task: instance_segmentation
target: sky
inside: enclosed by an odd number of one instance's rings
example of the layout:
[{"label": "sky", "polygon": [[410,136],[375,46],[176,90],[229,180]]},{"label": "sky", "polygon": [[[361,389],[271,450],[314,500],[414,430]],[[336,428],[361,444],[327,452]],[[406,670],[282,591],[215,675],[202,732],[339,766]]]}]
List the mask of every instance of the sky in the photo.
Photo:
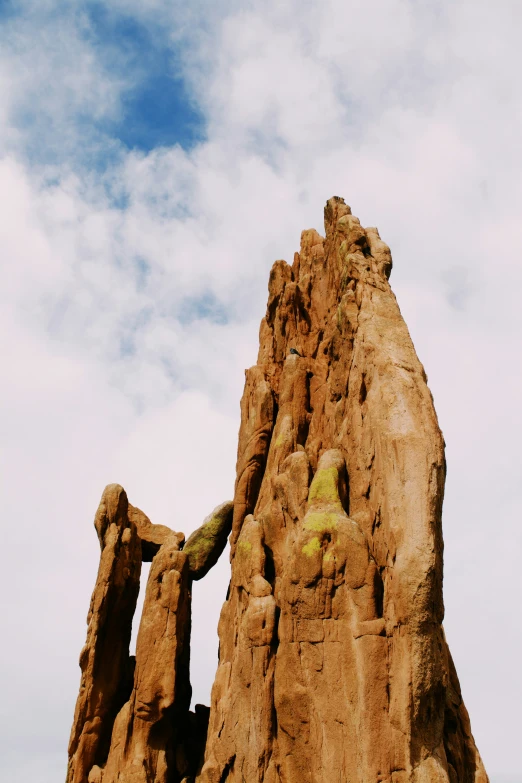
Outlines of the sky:
[{"label": "sky", "polygon": [[[0,0],[0,351],[3,374],[0,411],[0,492],[5,559],[0,574],[2,644],[0,648],[0,778],[11,783],[54,783],[65,778],[67,744],[79,682],[78,659],[100,552],[92,522],[104,485],[117,481],[152,520],[189,534],[215,506],[232,496],[244,369],[256,361],[259,322],[265,311],[269,268],[278,257],[291,261],[303,228],[322,228],[324,202],[333,195],[343,196],[365,226],[377,225],[395,260],[391,283],[427,374],[447,446],[448,475],[444,511],[446,629],[475,738],[493,783],[521,783],[519,752],[522,653],[520,488],[521,480],[522,186],[521,4],[513,0],[253,0],[112,0],[108,3],[65,0]],[[192,663],[193,701],[207,703],[217,663],[217,621],[229,578],[227,556],[194,589]]]}]

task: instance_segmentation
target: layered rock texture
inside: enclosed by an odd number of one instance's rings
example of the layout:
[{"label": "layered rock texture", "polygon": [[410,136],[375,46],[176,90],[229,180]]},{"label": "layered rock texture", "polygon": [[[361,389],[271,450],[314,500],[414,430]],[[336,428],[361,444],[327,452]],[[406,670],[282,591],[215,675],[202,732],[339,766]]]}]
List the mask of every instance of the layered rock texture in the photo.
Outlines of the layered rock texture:
[{"label": "layered rock texture", "polygon": [[[388,282],[392,255],[375,228],[363,229],[342,199],[333,197],[325,207],[325,239],[314,230],[304,231],[292,265],[276,261],[270,275],[267,313],[261,324],[258,363],[247,371],[242,402],[234,502],[220,505],[188,541],[131,507],[121,486],[107,487],[95,520],[102,549],[99,573],[89,613],[87,642],[81,656],[82,680],[71,738],[68,783],[175,783],[195,781],[207,783],[487,783],[443,630],[441,513],[445,475],[444,446],[425,375]],[[230,532],[231,582],[219,622],[219,658],[210,711],[200,706],[190,713],[189,655],[191,582],[205,576],[223,550]],[[142,560],[152,560],[134,665],[127,652]]]}]

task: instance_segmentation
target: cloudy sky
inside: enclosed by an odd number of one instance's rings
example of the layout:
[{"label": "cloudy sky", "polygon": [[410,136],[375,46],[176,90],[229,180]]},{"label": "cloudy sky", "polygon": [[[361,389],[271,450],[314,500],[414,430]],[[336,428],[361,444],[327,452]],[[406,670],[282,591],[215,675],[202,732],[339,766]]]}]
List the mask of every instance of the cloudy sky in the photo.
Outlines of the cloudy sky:
[{"label": "cloudy sky", "polygon": [[[269,267],[276,258],[292,259],[302,228],[322,228],[322,208],[328,196],[342,195],[364,225],[377,225],[394,256],[392,283],[428,377],[447,444],[448,476],[444,514],[446,629],[479,747],[493,783],[520,783],[521,627],[521,481],[522,187],[521,4],[512,0],[197,0],[113,0],[109,3],[68,0],[0,0],[0,334],[3,377],[0,413],[2,534],[5,557],[1,571],[0,720],[0,778],[8,783],[55,783],[65,777],[66,749],[79,680],[78,655],[85,637],[85,619],[97,569],[98,547],[92,521],[104,484],[118,481],[154,521],[190,533],[213,507],[232,495],[243,369],[256,361],[258,323],[264,312]],[[228,580],[225,558],[195,590],[192,676],[195,701],[207,703],[217,660],[216,623]]]}]

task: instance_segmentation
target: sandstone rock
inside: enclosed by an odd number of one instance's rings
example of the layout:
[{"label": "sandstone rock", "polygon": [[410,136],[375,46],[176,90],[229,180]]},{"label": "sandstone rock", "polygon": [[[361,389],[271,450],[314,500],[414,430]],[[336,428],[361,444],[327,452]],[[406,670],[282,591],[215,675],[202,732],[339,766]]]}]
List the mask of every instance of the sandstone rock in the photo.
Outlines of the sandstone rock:
[{"label": "sandstone rock", "polygon": [[89,773],[94,769],[89,779],[89,783],[96,783],[96,769],[106,761],[114,719],[131,692],[133,675],[129,651],[132,622],[137,600],[141,567],[141,548],[135,524],[129,519],[127,497],[122,487],[113,483],[105,488],[95,519],[95,524],[101,548],[99,571],[89,610],[87,640],[80,656],[81,681],[69,746],[69,759],[67,783],[87,783]]},{"label": "sandstone rock", "polygon": [[184,534],[175,532],[168,527],[163,525],[153,524],[144,512],[138,508],[129,504],[129,517],[135,525],[141,542],[142,550],[142,562],[151,562],[154,556],[159,550],[160,546],[168,541],[172,536],[178,543],[178,549],[182,546],[185,540]]},{"label": "sandstone rock", "polygon": [[178,541],[172,536],[159,550],[153,559],[149,575],[142,616],[137,639],[134,686],[129,700],[122,708],[115,721],[110,750],[103,774],[103,783],[169,783],[178,777],[178,744],[180,723],[187,719],[191,695],[189,676],[190,608],[189,573],[187,555],[179,549]]},{"label": "sandstone rock", "polygon": [[202,579],[215,564],[225,548],[228,536],[231,531],[234,505],[232,501],[228,501],[216,507],[199,528],[191,534],[184,547],[184,552],[188,558],[190,577],[195,580]]},{"label": "sandstone rock", "polygon": [[[113,484],[105,489],[94,521],[102,550],[98,576],[89,611],[87,642],[81,654],[82,679],[70,741],[67,783],[171,783],[185,778],[192,781],[202,765],[210,708],[197,704],[194,712],[189,712],[191,689],[189,678],[191,582],[207,573],[222,553],[232,522],[232,502],[217,507],[190,539],[186,551],[180,551],[186,537],[165,526],[153,524],[141,510],[130,505],[123,487]],[[136,657],[129,656],[132,621],[137,599],[142,561],[152,561],[137,641]]]},{"label": "sandstone rock", "polygon": [[325,207],[325,239],[314,230],[304,231],[292,266],[276,261],[270,275],[267,313],[261,324],[258,363],[246,373],[239,441],[233,529],[231,539],[232,581],[219,623],[220,659],[213,691],[205,761],[199,783],[278,783],[346,781],[353,783],[455,783],[486,783],[487,777],[476,748],[443,632],[441,511],[445,474],[444,446],[425,375],[388,282],[392,265],[390,252],[375,229],[364,229],[341,198],[332,198]]},{"label": "sandstone rock", "polygon": [[245,389],[241,402],[241,421],[239,439],[236,487],[234,502],[234,514],[231,544],[234,548],[243,518],[253,511],[260,488],[273,427],[274,410],[272,389],[259,368],[255,367],[246,371]]},{"label": "sandstone rock", "polygon": [[[304,231],[292,266],[277,260],[270,274],[267,313],[261,324],[258,364],[247,371],[242,402],[234,503],[221,504],[183,546],[184,536],[152,521],[129,503],[121,486],[107,487],[95,519],[102,552],[89,618],[87,643],[81,655],[82,681],[71,737],[68,783],[363,783],[489,783],[475,743],[443,629],[441,512],[445,475],[444,444],[425,377],[388,281],[392,265],[390,250],[374,228],[364,229],[341,198],[332,198],[325,207],[325,239],[314,230]],[[221,555],[230,531],[232,579],[219,621],[219,662],[209,710],[200,704],[190,713],[189,651],[191,582],[204,576]],[[134,661],[127,653],[142,559],[152,561]]]}]

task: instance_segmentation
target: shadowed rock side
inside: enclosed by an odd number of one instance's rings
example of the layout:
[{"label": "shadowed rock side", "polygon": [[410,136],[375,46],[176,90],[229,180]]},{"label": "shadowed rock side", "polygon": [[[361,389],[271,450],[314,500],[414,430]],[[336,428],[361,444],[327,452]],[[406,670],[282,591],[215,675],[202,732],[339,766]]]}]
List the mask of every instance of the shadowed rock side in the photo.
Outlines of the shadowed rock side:
[{"label": "shadowed rock side", "polygon": [[392,256],[375,229],[364,229],[341,198],[329,200],[325,210],[326,239],[313,230],[305,231],[292,266],[276,261],[270,275],[267,313],[261,324],[258,364],[247,372],[241,412],[233,527],[231,538],[232,581],[219,623],[220,659],[213,691],[204,767],[197,779],[201,783],[378,783],[487,783],[488,779],[472,737],[457,678],[443,633],[441,509],[445,476],[444,445],[424,373],[388,282]]},{"label": "shadowed rock side", "polygon": [[[232,502],[219,505],[187,542],[187,551],[180,551],[186,537],[162,525],[154,525],[142,511],[130,505],[122,486],[112,484],[105,489],[94,521],[102,549],[98,576],[89,611],[87,641],[80,658],[82,677],[70,742],[67,783],[176,783],[192,781],[202,765],[207,729],[209,708],[197,704],[194,713],[189,711],[191,692],[189,673],[191,609],[191,582],[210,570],[222,552],[232,525]],[[135,659],[129,655],[132,622],[136,604],[142,560],[152,561],[138,635]]]}]

